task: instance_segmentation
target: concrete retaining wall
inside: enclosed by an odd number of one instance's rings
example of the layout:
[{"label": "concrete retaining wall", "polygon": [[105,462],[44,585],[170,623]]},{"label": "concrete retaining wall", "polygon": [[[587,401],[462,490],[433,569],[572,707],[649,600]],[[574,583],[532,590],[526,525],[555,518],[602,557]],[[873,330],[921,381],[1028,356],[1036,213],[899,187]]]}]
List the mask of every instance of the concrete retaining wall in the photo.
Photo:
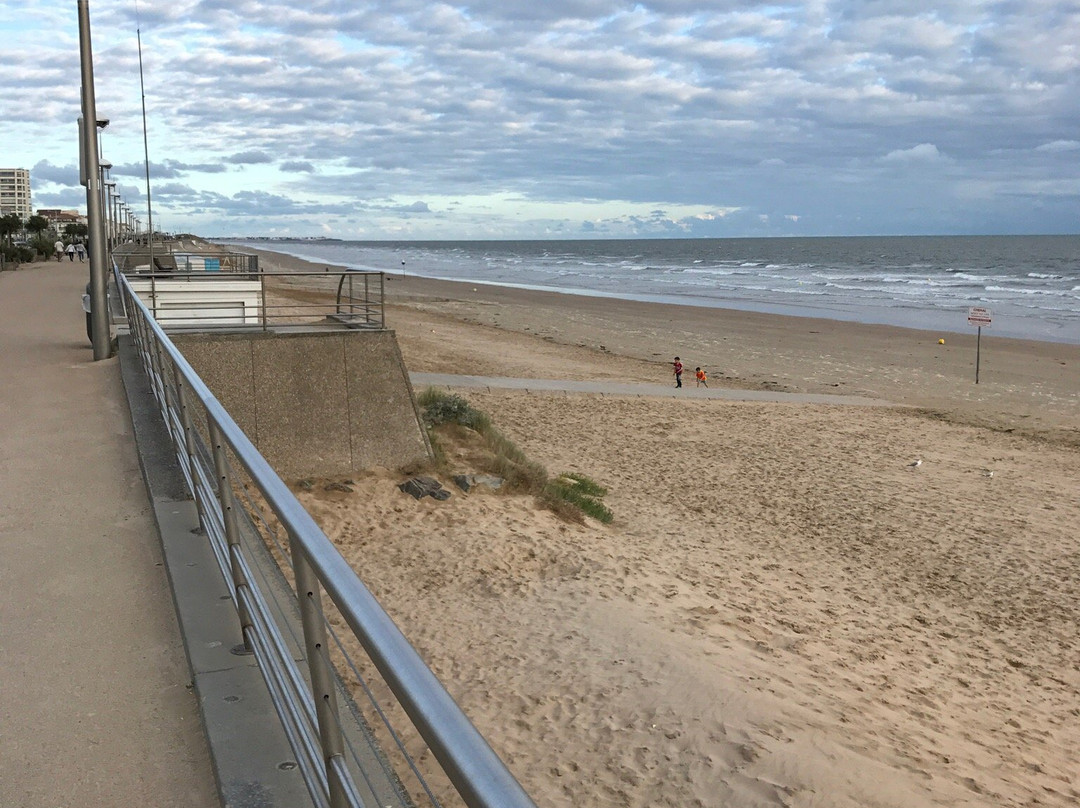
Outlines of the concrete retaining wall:
[{"label": "concrete retaining wall", "polygon": [[175,334],[172,338],[187,360],[279,474],[287,480],[316,476],[347,474],[374,467],[401,468],[429,458],[430,450],[394,332],[335,331],[296,333]]}]

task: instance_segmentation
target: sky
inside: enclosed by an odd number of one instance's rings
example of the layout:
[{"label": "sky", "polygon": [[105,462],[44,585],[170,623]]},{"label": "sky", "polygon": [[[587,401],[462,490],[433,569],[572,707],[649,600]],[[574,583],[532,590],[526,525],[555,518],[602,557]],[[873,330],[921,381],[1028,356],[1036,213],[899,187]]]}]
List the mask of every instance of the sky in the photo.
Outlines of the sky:
[{"label": "sky", "polygon": [[[1080,233],[1080,0],[887,0],[814,0],[807,2],[519,0],[259,3],[240,0],[90,2],[97,113],[111,122],[101,135],[102,153],[125,201],[147,221],[138,41],[141,37],[153,219],[157,228],[209,236],[266,236],[396,240]],[[78,184],[77,119],[81,113],[77,2],[4,0],[0,7],[0,166],[30,169],[34,207],[85,209],[85,189]]]}]

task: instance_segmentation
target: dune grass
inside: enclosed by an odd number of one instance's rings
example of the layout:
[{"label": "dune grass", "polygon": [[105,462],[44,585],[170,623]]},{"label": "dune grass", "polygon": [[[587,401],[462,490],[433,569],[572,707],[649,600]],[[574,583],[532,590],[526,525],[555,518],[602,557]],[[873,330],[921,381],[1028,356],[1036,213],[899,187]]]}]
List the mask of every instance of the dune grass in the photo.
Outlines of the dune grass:
[{"label": "dune grass", "polygon": [[450,427],[460,427],[476,435],[485,446],[485,471],[503,477],[507,491],[533,494],[546,507],[566,519],[581,522],[586,515],[606,524],[612,522],[613,514],[601,501],[607,490],[584,475],[577,473],[565,473],[552,478],[541,464],[529,459],[520,448],[496,429],[486,414],[474,408],[462,397],[429,388],[419,394],[418,399],[438,466],[445,469],[447,460],[443,439],[454,439]]}]

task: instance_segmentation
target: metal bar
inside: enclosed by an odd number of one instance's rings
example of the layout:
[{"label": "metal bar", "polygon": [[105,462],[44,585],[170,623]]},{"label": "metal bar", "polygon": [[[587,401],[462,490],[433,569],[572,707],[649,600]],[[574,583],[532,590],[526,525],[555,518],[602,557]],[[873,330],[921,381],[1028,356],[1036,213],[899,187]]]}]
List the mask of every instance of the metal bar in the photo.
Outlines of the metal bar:
[{"label": "metal bar", "polygon": [[[270,665],[264,665],[260,660],[260,668],[264,673],[264,677],[280,722],[286,733],[291,747],[297,755],[297,763],[306,786],[317,808],[330,808],[326,794],[327,790],[323,770],[318,757],[317,750],[311,743],[291,702],[286,696],[287,690],[278,670]],[[254,631],[250,638],[245,637],[245,642],[249,642],[258,660],[268,659],[267,649]]]},{"label": "metal bar", "polygon": [[347,796],[332,761],[344,756],[344,743],[339,724],[339,714],[333,675],[328,663],[327,650],[327,638],[319,584],[304,556],[301,541],[290,535],[290,547],[311,682],[311,688],[317,716],[323,755],[330,791],[331,808],[347,808]]},{"label": "metal bar", "polygon": [[261,306],[261,322],[263,331],[267,331],[267,316],[266,287],[265,277],[261,277],[260,280]]},{"label": "metal bar", "polygon": [[[235,502],[232,490],[230,473],[221,429],[215,421],[210,419],[208,424],[218,487],[218,496],[223,516],[226,540],[230,548],[231,569],[233,585],[237,593],[248,583],[242,576],[240,567],[231,549],[239,545],[239,534],[235,510]],[[251,627],[252,623],[251,617],[246,608],[242,606],[241,599],[237,596],[237,604],[242,630]],[[250,650],[250,646],[245,635],[245,646]]]},{"label": "metal bar", "polygon": [[978,384],[979,380],[980,358],[981,354],[981,325],[977,329],[977,353],[976,364],[975,383]]},{"label": "metal bar", "polygon": [[194,431],[182,377],[174,363],[173,368],[175,385],[177,393],[177,401],[183,436],[184,455],[187,459],[189,484],[195,502],[200,524],[205,532],[206,528],[206,509],[203,499],[203,494],[196,482],[198,460],[196,451]]},{"label": "metal bar", "polygon": [[156,341],[152,341],[148,346],[148,350],[151,372],[151,387],[160,409],[163,414],[167,411],[167,405],[162,394],[160,382],[160,368],[158,363],[160,362],[160,342]]},{"label": "metal bar", "polygon": [[[334,546],[200,378],[133,293],[126,278],[122,280],[131,297],[133,309],[145,318],[149,333],[173,362],[206,412],[211,434],[229,545],[236,545],[236,527],[225,455],[226,441],[290,536],[300,543],[313,571],[329,595],[469,808],[536,808],[532,801]],[[247,609],[248,582],[243,580],[236,595],[245,628],[252,625]],[[237,559],[233,556],[234,574]]]}]

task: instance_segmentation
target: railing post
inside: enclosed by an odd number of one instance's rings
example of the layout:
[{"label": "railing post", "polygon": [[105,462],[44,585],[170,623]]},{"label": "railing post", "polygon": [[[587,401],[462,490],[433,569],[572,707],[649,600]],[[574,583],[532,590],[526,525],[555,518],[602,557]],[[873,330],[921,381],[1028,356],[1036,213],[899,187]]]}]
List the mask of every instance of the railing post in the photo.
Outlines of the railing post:
[{"label": "railing post", "polygon": [[262,331],[267,331],[266,291],[266,284],[265,275],[260,275],[260,287],[261,303],[260,307]]},{"label": "railing post", "polygon": [[245,649],[252,651],[247,633],[253,626],[253,621],[239,593],[240,589],[248,585],[241,568],[239,559],[241,551],[239,537],[239,533],[230,473],[225,446],[220,428],[208,417],[208,425],[218,486],[218,493],[226,535],[233,585],[236,592],[236,602]]},{"label": "railing post", "polygon": [[329,651],[319,583],[301,548],[301,541],[290,533],[289,537],[296,588],[301,617],[312,690],[320,734],[320,739],[332,808],[345,808],[349,805],[346,785],[340,780],[337,766],[333,765],[334,757],[344,763],[344,747],[333,675],[329,660]]},{"label": "railing post", "polygon": [[[166,375],[165,362],[162,354],[160,342],[155,342],[156,350],[157,364],[161,386],[163,406],[165,414],[169,412],[169,402],[170,398],[169,393],[168,380]],[[172,440],[176,443],[176,437],[174,434],[174,424],[167,421],[166,426]]]},{"label": "railing post", "polygon": [[[155,398],[158,402],[163,414],[167,412],[167,401],[164,394],[164,385],[162,377],[160,349],[160,342],[155,338],[148,347],[148,355],[151,372],[151,387]],[[172,428],[166,422],[166,426],[172,438]]]},{"label": "railing post", "polygon": [[[131,329],[135,337],[135,343],[138,350],[139,356],[144,372],[149,375],[147,348],[147,342],[142,315],[135,306],[131,306],[135,313],[128,315],[129,330]],[[128,292],[127,288],[121,287],[119,293],[125,297],[125,306],[128,302],[126,299]]]},{"label": "railing post", "polygon": [[206,531],[207,521],[203,498],[197,476],[198,464],[196,456],[194,433],[191,417],[188,407],[187,398],[181,374],[174,363],[173,371],[177,402],[183,432],[184,448],[183,452],[188,469],[190,483],[201,527]]},{"label": "railing post", "polygon": [[380,273],[379,277],[380,281],[380,328],[385,328],[385,277],[384,273]]}]

